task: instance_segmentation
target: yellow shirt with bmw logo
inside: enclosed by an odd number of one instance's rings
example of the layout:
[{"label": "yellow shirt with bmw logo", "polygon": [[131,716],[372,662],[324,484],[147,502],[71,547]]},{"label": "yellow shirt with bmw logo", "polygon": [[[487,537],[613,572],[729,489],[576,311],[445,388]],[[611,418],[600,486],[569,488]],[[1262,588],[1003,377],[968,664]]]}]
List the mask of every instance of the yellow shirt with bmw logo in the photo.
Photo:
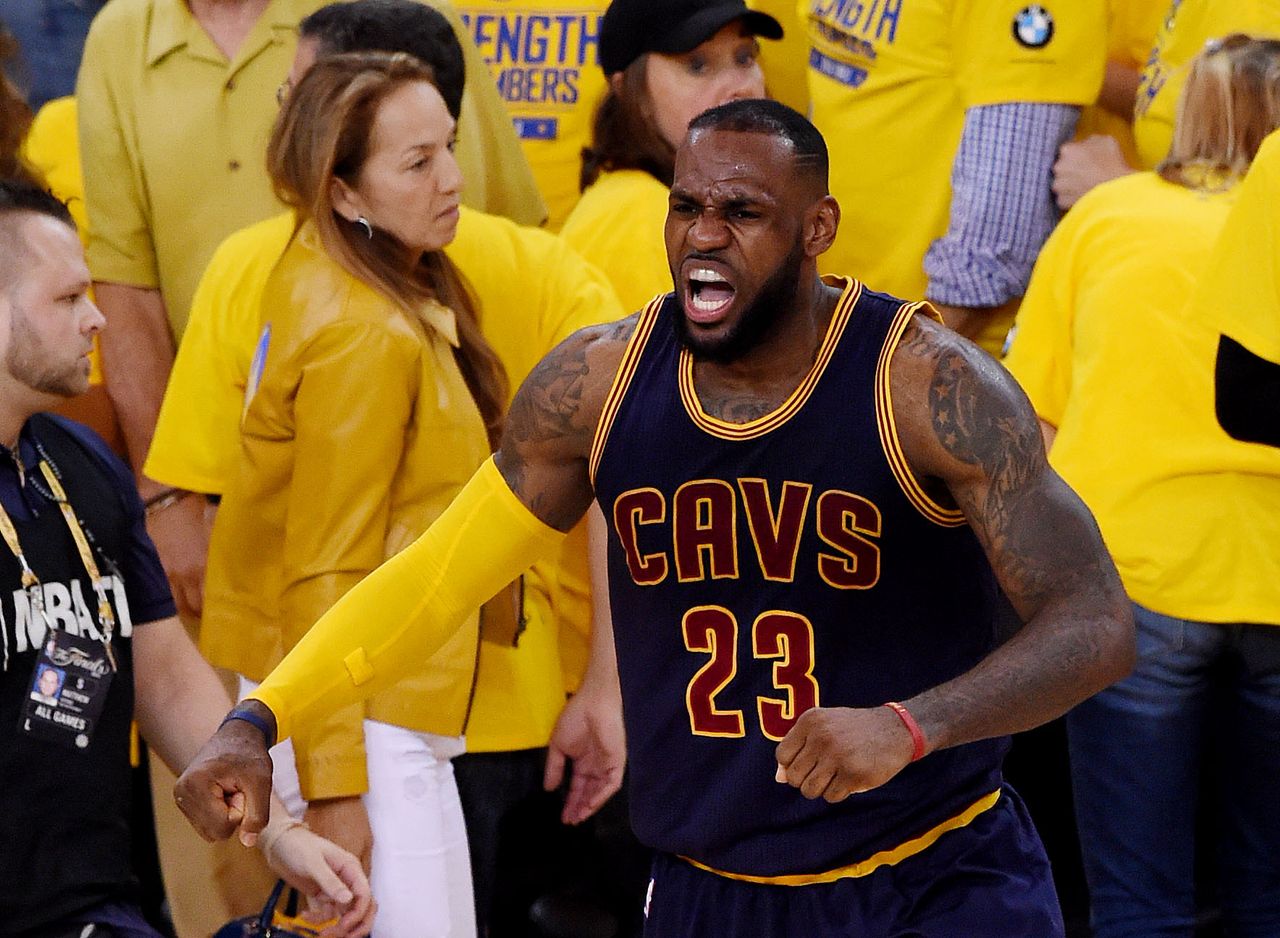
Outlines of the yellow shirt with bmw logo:
[{"label": "yellow shirt with bmw logo", "polygon": [[[240,423],[260,329],[261,300],[269,275],[290,241],[296,223],[289,212],[236,232],[219,247],[198,288],[187,330],[180,344],[144,472],[160,482],[202,492],[222,493],[234,473],[240,447]],[[513,393],[541,356],[578,328],[618,318],[624,313],[606,279],[554,235],[463,208],[455,240],[444,250],[468,280],[478,300],[483,331],[505,366]],[[590,608],[584,525],[566,539],[561,562],[537,564],[525,578],[526,627],[514,649],[482,642],[476,692],[467,729],[469,751],[497,751],[545,746],[568,691],[576,690],[586,661]]]},{"label": "yellow shirt with bmw logo", "polygon": [[1280,0],[1172,0],[1144,70],[1137,98],[1134,132],[1142,168],[1153,168],[1167,155],[1171,143],[1177,104],[1191,60],[1202,50],[1208,41],[1235,32],[1244,32],[1260,37],[1280,37]]},{"label": "yellow shirt with bmw logo", "polygon": [[927,281],[922,262],[929,244],[947,231],[951,198],[950,173],[968,107],[1010,102],[1031,102],[1086,105],[1097,99],[1105,65],[1107,13],[1105,0],[1048,0],[1039,4],[1016,0],[801,0],[798,10],[809,37],[809,81],[813,121],[826,138],[831,154],[831,188],[843,212],[835,246],[819,261],[823,272],[858,276],[873,287],[908,298],[923,297]]},{"label": "yellow shirt with bmw logo", "polygon": [[609,0],[460,0],[456,5],[469,36],[488,65],[548,209],[547,228],[558,231],[579,197],[581,149],[590,142],[592,115],[607,85],[598,60],[599,27]]}]

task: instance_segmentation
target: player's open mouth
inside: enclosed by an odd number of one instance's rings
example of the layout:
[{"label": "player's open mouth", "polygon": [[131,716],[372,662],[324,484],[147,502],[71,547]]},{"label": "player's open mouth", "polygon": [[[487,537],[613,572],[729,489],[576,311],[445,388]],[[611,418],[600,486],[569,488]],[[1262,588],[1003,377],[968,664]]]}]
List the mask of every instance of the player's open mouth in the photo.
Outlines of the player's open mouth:
[{"label": "player's open mouth", "polygon": [[726,312],[733,301],[737,292],[724,275],[706,266],[693,266],[686,275],[685,302],[685,312],[689,319],[701,324],[708,324],[716,321]]}]

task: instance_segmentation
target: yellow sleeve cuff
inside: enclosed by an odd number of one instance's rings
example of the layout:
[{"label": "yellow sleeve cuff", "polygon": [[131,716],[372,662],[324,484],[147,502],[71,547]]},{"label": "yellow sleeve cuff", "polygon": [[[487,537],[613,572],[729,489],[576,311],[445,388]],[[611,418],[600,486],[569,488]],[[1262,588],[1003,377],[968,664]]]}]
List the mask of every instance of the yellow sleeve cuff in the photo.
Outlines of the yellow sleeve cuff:
[{"label": "yellow sleeve cuff", "polygon": [[536,518],[511,491],[491,458],[485,462],[441,517],[416,541],[361,582],[327,612],[251,696],[270,708],[277,719],[277,740],[291,736],[294,727],[383,691],[430,657],[470,614],[538,560],[554,554],[565,536]]}]

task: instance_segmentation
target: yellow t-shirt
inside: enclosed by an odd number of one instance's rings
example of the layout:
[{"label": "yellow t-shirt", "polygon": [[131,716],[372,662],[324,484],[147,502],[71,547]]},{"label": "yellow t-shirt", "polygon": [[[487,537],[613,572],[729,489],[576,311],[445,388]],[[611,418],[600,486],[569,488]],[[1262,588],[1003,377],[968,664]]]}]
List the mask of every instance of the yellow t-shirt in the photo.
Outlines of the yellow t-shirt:
[{"label": "yellow t-shirt", "polygon": [[1186,303],[1206,265],[1235,193],[1206,194],[1166,183],[1153,173],[1141,173],[1098,186],[1072,209],[1045,244],[1017,318],[1017,331],[1005,364],[1026,390],[1040,416],[1058,429],[1049,460],[1093,511],[1130,597],[1143,606],[1180,618],[1218,622],[1280,622],[1280,454],[1275,449],[1232,441],[1218,426],[1214,414],[1214,336],[1193,326]]},{"label": "yellow t-shirt", "polygon": [[1171,144],[1177,105],[1190,63],[1210,39],[1219,38],[1233,32],[1245,32],[1260,36],[1280,37],[1280,0],[1172,0],[1145,66],[1138,94],[1134,131],[1141,168],[1151,169],[1167,156]]},{"label": "yellow t-shirt", "polygon": [[[180,344],[145,469],[147,475],[163,483],[215,494],[224,491],[239,450],[240,417],[260,326],[260,301],[268,276],[287,245],[295,223],[288,212],[234,234],[217,251],[198,290],[188,331]],[[513,392],[542,356],[578,328],[620,317],[624,313],[606,279],[554,235],[464,209],[455,240],[445,251],[469,282],[479,302],[482,329],[507,370]],[[525,608],[528,624],[515,650],[482,643],[477,691],[468,728],[468,748],[473,751],[520,749],[545,745],[568,690],[576,689],[586,658],[579,649],[570,661],[563,660],[562,644],[577,650],[589,625],[590,607],[584,530],[579,528],[567,539],[559,565],[539,565],[526,577]]]},{"label": "yellow t-shirt", "polygon": [[1085,105],[1097,100],[1105,58],[1106,0],[1059,0],[1035,6],[1020,0],[803,0],[797,5],[810,42],[809,77],[813,121],[826,138],[831,154],[831,188],[843,212],[836,244],[819,262],[822,272],[856,276],[875,288],[910,299],[923,297],[927,281],[922,261],[930,243],[947,231],[951,198],[950,175],[967,107],[1021,101]]},{"label": "yellow t-shirt", "polygon": [[491,70],[499,94],[508,111],[548,209],[548,228],[558,231],[579,197],[580,150],[590,142],[593,113],[607,86],[597,58],[600,21],[609,3],[605,0],[462,0],[457,4],[467,32]]},{"label": "yellow t-shirt", "polygon": [[[1225,334],[1263,358],[1280,364],[1280,133],[1273,133],[1262,145],[1244,182],[1192,303],[1194,319],[1213,335]],[[1280,462],[1280,451],[1275,451],[1275,459]]]},{"label": "yellow t-shirt", "polygon": [[[1170,0],[1123,0],[1110,4],[1108,16],[1108,62],[1114,62],[1135,70],[1142,70],[1169,8]],[[1116,139],[1130,165],[1137,165],[1138,157],[1134,138],[1132,116],[1127,119],[1097,105],[1084,109],[1077,125],[1076,138],[1083,139],[1093,134],[1109,135]]]},{"label": "yellow t-shirt", "polygon": [[[44,181],[53,195],[65,203],[75,222],[82,242],[88,242],[88,222],[84,199],[84,188],[77,133],[77,110],[75,98],[69,96],[48,101],[34,116],[22,146],[22,158]],[[102,376],[97,337],[90,356],[91,367],[90,380],[91,384],[102,384]]]},{"label": "yellow t-shirt", "polygon": [[761,41],[760,46],[760,62],[769,96],[804,114],[809,111],[809,98],[807,73],[808,45],[801,20],[797,18],[795,0],[749,0],[748,7],[771,15],[783,26],[784,37],[777,41]]},{"label": "yellow t-shirt", "polygon": [[602,174],[586,191],[561,231],[561,236],[589,262],[604,273],[611,283],[624,309],[630,312],[640,310],[657,294],[672,291],[673,283],[665,248],[664,231],[668,205],[668,188],[644,171],[622,170]]}]

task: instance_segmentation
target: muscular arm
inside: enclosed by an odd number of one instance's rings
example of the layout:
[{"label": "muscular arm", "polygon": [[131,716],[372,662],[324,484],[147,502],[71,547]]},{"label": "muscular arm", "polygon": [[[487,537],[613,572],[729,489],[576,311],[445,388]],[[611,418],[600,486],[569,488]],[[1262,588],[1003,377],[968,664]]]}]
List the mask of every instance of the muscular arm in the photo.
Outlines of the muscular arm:
[{"label": "muscular arm", "polygon": [[494,459],[506,482],[523,504],[544,523],[562,532],[570,529],[585,513],[592,498],[588,467],[591,446],[605,400],[637,318],[633,316],[614,323],[582,329],[566,340],[536,366],[513,399],[501,446]]},{"label": "muscular arm", "polygon": [[[587,459],[602,408],[635,322],[626,321],[584,329],[562,343],[532,371],[514,400],[495,468],[486,463],[440,519],[415,542],[352,589],[327,612],[253,694],[249,706],[284,738],[296,723],[321,716],[383,690],[430,655],[472,611],[560,542],[556,534],[569,530],[584,514],[591,498]],[[180,804],[198,830],[209,838],[226,838],[240,825],[242,839],[252,840],[265,822],[271,770],[262,735],[242,721],[234,721],[217,732],[179,781]]]},{"label": "muscular arm", "polygon": [[[1118,576],[1088,509],[1047,464],[1038,421],[1020,388],[994,360],[941,325],[918,315],[908,327],[890,365],[893,414],[903,448],[914,472],[937,500],[952,499],[960,506],[982,544],[1001,585],[1026,625],[970,671],[902,702],[924,732],[925,752],[1028,729],[1055,717],[1127,673],[1135,656],[1132,618]],[[777,749],[777,780],[798,787],[805,796],[834,802],[885,783],[909,764],[914,742],[897,714],[882,706],[869,708],[815,708],[803,714]]]},{"label": "muscular arm", "polygon": [[1123,589],[1090,512],[1047,463],[1038,420],[1019,387],[995,362],[931,322],[918,316],[909,327],[890,367],[894,409],[907,458],[920,478],[944,486],[965,514],[986,551],[999,582],[1025,622],[1025,628],[969,672],[904,702],[923,730],[930,750],[1024,730],[1046,722],[1129,672],[1134,656],[1132,621]]}]

